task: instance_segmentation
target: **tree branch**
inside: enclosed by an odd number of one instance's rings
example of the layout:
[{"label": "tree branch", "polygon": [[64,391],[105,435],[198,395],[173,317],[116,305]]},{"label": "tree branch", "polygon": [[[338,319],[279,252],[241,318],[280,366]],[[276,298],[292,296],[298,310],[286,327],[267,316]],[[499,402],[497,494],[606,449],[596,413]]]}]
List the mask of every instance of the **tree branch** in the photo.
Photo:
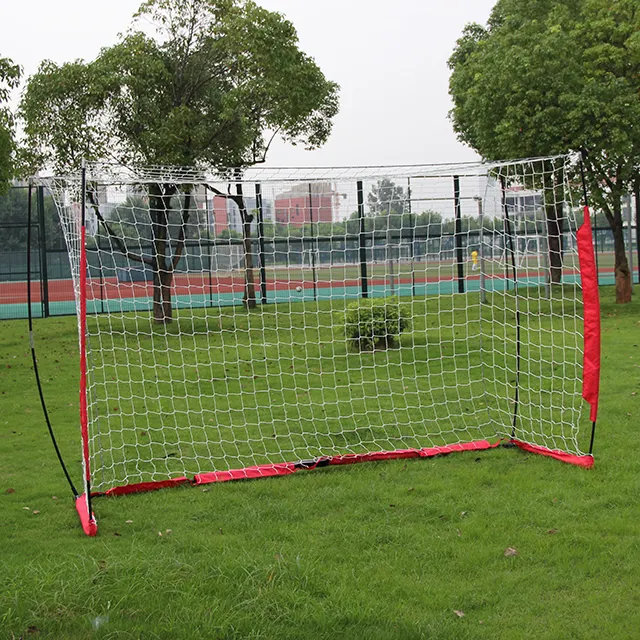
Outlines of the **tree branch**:
[{"label": "tree branch", "polygon": [[113,230],[106,221],[100,212],[98,203],[96,202],[94,192],[89,190],[87,196],[99,222],[102,224],[109,237],[116,245],[117,250],[124,255],[127,259],[132,260],[146,264],[155,269],[155,263],[153,259],[144,257],[144,256],[133,253],[128,250],[124,242]]}]

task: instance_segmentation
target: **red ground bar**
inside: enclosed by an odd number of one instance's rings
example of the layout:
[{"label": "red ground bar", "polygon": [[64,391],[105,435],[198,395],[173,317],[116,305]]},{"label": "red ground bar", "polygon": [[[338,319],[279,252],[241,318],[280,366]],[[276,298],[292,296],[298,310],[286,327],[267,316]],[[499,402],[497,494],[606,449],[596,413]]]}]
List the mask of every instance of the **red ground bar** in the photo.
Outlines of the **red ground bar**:
[{"label": "red ground bar", "polygon": [[268,464],[229,470],[197,474],[191,479],[183,477],[160,481],[117,486],[105,492],[92,494],[96,496],[113,496],[144,492],[184,485],[200,485],[212,483],[290,475],[298,471],[315,469],[321,467],[347,465],[367,462],[400,459],[434,457],[459,452],[488,450],[508,442],[528,452],[555,458],[561,461],[586,468],[592,467],[594,462],[593,456],[587,455],[580,456],[535,445],[531,445],[517,440],[490,442],[486,440],[425,448],[375,452],[360,454],[348,454],[329,457],[322,457],[309,461]]}]

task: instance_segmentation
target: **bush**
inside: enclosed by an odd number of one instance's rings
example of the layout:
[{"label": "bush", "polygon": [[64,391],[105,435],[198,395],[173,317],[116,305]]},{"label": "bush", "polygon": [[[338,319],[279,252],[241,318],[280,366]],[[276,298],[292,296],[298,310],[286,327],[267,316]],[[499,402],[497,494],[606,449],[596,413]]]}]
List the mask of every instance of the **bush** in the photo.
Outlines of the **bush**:
[{"label": "bush", "polygon": [[410,328],[409,313],[407,307],[394,298],[378,298],[376,299],[364,299],[348,304],[344,314],[345,334],[350,347],[359,350],[384,349],[395,345],[397,337],[404,331]]}]

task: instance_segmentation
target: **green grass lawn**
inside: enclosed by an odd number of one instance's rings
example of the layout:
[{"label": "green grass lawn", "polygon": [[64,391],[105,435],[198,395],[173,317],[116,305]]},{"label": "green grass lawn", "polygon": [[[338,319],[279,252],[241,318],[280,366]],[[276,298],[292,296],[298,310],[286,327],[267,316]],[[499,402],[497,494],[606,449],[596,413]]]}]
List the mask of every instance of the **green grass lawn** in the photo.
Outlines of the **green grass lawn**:
[{"label": "green grass lawn", "polygon": [[[395,461],[325,469],[278,479],[218,484],[94,501],[101,531],[96,539],[83,536],[68,489],[47,438],[32,373],[26,321],[3,321],[0,356],[0,539],[4,542],[0,562],[0,638],[452,638],[636,638],[640,624],[640,592],[637,588],[640,562],[640,456],[640,301],[624,307],[613,305],[613,289],[604,288],[603,295],[603,368],[601,408],[595,447],[596,467],[589,471],[516,450],[503,449],[424,460]],[[50,413],[74,479],[80,481],[80,451],[77,422],[77,331],[74,317],[37,321],[36,342]],[[386,359],[384,366],[393,372],[393,358],[402,358],[401,351],[366,356]],[[532,303],[527,331],[535,331],[536,303]],[[252,329],[264,337],[270,326],[268,319]],[[300,373],[311,390],[314,384],[308,369]],[[227,314],[221,322],[250,322]],[[243,361],[242,345],[235,344],[236,360]],[[226,349],[220,333],[213,349]],[[428,336],[429,327],[417,327],[418,336]],[[280,357],[296,360],[294,348]],[[527,340],[533,349],[536,341],[534,332]]]}]

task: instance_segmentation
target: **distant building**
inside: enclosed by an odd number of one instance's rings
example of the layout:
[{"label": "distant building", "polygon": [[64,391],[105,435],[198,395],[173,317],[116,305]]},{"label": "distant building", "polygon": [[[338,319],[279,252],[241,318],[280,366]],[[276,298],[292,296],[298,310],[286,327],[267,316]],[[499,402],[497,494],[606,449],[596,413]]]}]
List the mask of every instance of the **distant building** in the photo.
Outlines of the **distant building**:
[{"label": "distant building", "polygon": [[[220,235],[223,231],[227,230],[242,233],[242,220],[239,208],[233,200],[224,196],[214,195],[212,198],[208,199],[209,225],[211,232],[216,236]],[[247,211],[255,216],[252,222],[252,233],[255,234],[257,227],[257,202],[255,197],[251,197],[245,196],[244,200]],[[265,222],[273,221],[273,203],[263,199],[263,214]]]},{"label": "distant building", "polygon": [[333,222],[338,196],[330,182],[317,182],[315,183],[304,183],[293,185],[288,191],[275,195],[275,219],[277,223],[299,227],[311,222]]}]

